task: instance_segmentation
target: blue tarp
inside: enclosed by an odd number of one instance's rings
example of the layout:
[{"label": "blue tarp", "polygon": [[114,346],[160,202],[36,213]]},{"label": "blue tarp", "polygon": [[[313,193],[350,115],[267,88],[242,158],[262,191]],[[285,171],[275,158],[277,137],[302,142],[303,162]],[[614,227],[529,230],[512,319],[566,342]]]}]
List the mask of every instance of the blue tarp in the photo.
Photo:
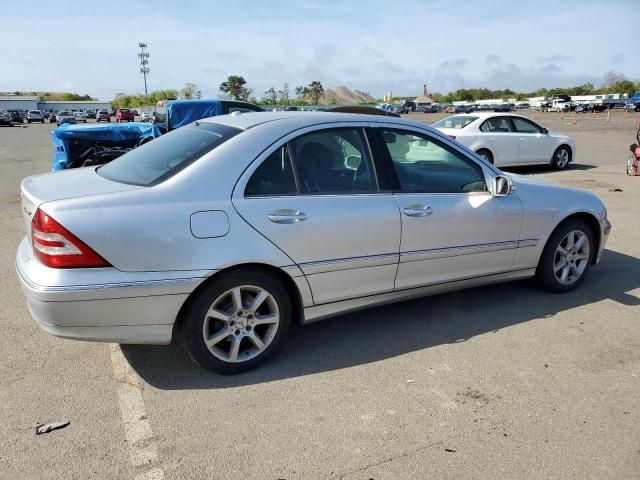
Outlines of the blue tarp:
[{"label": "blue tarp", "polygon": [[166,102],[167,116],[167,126],[169,130],[175,129],[201,119],[214,116],[222,115],[222,104],[220,100],[177,100]]},{"label": "blue tarp", "polygon": [[63,124],[51,133],[54,150],[52,165],[52,171],[68,169],[71,163],[69,157],[70,147],[73,142],[79,140],[87,142],[104,142],[105,144],[116,145],[120,142],[124,146],[136,145],[140,140],[149,137],[157,137],[161,135],[160,129],[151,123],[132,122],[126,123],[86,124],[82,125],[74,124]]}]

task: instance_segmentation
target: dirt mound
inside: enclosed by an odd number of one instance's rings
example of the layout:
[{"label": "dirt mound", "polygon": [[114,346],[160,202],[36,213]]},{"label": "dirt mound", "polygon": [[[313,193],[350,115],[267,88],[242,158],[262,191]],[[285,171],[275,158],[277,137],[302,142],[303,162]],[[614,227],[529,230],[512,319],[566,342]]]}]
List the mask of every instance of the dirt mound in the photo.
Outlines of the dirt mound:
[{"label": "dirt mound", "polygon": [[358,90],[352,90],[344,86],[339,86],[334,89],[326,89],[324,95],[319,102],[321,104],[356,104],[375,103],[375,99],[366,93]]}]

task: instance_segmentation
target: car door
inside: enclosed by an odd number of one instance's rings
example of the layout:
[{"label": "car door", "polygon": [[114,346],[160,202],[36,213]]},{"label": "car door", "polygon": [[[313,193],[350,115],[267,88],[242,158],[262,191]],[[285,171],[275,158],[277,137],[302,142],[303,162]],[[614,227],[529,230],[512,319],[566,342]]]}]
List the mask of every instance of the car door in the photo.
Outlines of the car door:
[{"label": "car door", "polygon": [[402,231],[399,263],[395,286],[399,290],[488,275],[509,271],[513,265],[522,223],[522,204],[515,194],[501,197],[492,195],[487,187],[492,170],[482,166],[446,140],[431,133],[402,129],[390,125],[376,128],[378,145],[389,166],[388,177],[394,188],[402,219]]},{"label": "car door", "polygon": [[549,163],[552,155],[550,139],[547,134],[543,133],[543,128],[534,122],[522,117],[513,116],[511,119],[513,128],[516,133],[519,143],[518,164]]},{"label": "car door", "polygon": [[233,204],[242,217],[291,258],[292,262],[300,268],[309,282],[315,305],[392,291],[399,257],[400,233],[400,219],[397,204],[392,194],[379,191],[370,151],[364,128],[349,126],[305,130],[291,135],[257,159],[245,173],[234,190]]},{"label": "car door", "polygon": [[479,125],[480,136],[484,138],[487,146],[493,155],[493,159],[496,166],[515,165],[518,163],[518,156],[519,142],[517,137],[512,131],[512,127],[507,116],[493,116],[488,118]]}]

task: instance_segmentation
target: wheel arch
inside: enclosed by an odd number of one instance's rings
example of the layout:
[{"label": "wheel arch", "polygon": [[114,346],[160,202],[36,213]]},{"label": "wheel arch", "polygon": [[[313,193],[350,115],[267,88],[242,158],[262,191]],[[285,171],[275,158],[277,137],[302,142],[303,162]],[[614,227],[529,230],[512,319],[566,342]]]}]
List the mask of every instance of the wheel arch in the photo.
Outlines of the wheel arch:
[{"label": "wheel arch", "polygon": [[584,211],[578,211],[580,212],[575,212],[568,215],[561,220],[552,231],[549,236],[550,238],[555,230],[563,224],[574,219],[579,219],[585,222],[590,228],[592,232],[595,244],[594,247],[595,254],[592,259],[591,264],[595,264],[600,247],[602,234],[598,218],[592,213]]},{"label": "wheel arch", "polygon": [[494,152],[489,148],[483,145],[482,145],[477,148],[474,148],[474,152],[479,155],[481,151],[485,151],[489,153],[491,157],[491,165],[495,165],[496,158]]},{"label": "wheel arch", "polygon": [[189,295],[182,305],[177,315],[174,323],[172,336],[175,338],[175,334],[182,323],[186,313],[195,299],[203,289],[222,275],[230,272],[243,271],[262,271],[272,275],[280,280],[290,294],[293,321],[299,323],[303,323],[304,313],[304,309],[301,292],[292,277],[280,268],[264,263],[247,263],[230,266],[216,272],[200,283]]},{"label": "wheel arch", "polygon": [[565,142],[560,142],[555,148],[552,157],[551,161],[553,162],[556,153],[560,148],[565,147],[568,149],[569,153],[569,163],[571,163],[575,157],[575,153],[573,148],[570,144]]}]

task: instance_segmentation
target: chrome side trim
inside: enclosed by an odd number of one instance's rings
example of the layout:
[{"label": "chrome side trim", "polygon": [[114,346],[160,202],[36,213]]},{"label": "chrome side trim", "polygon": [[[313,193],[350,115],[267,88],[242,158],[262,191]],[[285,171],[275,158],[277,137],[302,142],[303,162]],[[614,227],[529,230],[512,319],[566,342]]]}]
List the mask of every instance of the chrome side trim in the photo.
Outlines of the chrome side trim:
[{"label": "chrome side trim", "polygon": [[326,318],[343,314],[376,305],[381,305],[394,302],[438,294],[452,291],[531,277],[535,275],[535,267],[521,270],[512,271],[431,285],[358,298],[310,307],[304,309],[304,317],[300,323],[311,323]]},{"label": "chrome side trim", "polygon": [[380,254],[367,256],[343,258],[323,260],[303,263],[299,265],[304,274],[309,275],[334,271],[388,265],[398,263],[399,253],[387,253],[385,254]]},{"label": "chrome side trim", "polygon": [[402,252],[400,258],[401,263],[457,256],[473,254],[501,250],[508,250],[518,248],[518,241],[507,241],[503,242],[498,242],[473,245],[467,245],[415,251]]},{"label": "chrome side trim", "polygon": [[521,240],[517,243],[519,248],[528,247],[532,247],[537,245],[538,243],[538,239],[523,239],[525,240]]},{"label": "chrome side trim", "polygon": [[16,269],[22,279],[31,289],[42,292],[54,292],[67,293],[91,291],[95,291],[130,288],[153,288],[162,287],[185,286],[189,287],[205,279],[207,277],[197,277],[159,280],[150,280],[101,284],[76,285],[62,286],[43,286],[35,283],[25,276],[18,265]]}]

